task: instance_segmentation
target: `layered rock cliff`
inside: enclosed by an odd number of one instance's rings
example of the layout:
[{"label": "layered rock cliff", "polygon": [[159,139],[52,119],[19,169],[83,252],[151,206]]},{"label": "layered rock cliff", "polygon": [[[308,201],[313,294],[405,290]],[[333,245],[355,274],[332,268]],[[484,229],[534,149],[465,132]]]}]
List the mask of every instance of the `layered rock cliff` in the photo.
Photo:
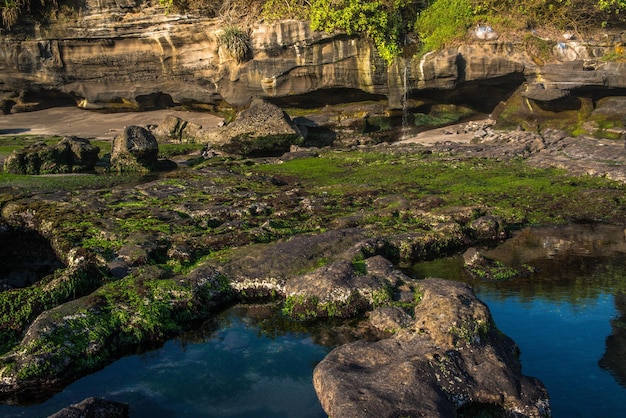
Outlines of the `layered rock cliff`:
[{"label": "layered rock cliff", "polygon": [[4,34],[0,42],[0,107],[6,112],[29,110],[56,100],[89,109],[140,110],[177,105],[211,109],[223,104],[237,107],[246,106],[254,97],[285,98],[285,103],[325,104],[331,101],[388,97],[390,108],[400,108],[408,96],[422,100],[463,102],[487,113],[521,86],[524,97],[543,103],[551,103],[593,88],[597,95],[626,95],[626,62],[603,62],[600,58],[626,42],[626,35],[610,35],[593,42],[534,39],[543,43],[542,54],[535,54],[523,43],[473,38],[471,43],[418,57],[400,58],[390,65],[381,60],[372,44],[364,38],[312,31],[305,21],[284,21],[256,25],[250,29],[250,53],[247,61],[237,62],[219,42],[225,25],[221,19],[194,15],[169,14],[154,0],[87,0],[79,6],[64,6],[44,24],[24,20],[13,32]]}]

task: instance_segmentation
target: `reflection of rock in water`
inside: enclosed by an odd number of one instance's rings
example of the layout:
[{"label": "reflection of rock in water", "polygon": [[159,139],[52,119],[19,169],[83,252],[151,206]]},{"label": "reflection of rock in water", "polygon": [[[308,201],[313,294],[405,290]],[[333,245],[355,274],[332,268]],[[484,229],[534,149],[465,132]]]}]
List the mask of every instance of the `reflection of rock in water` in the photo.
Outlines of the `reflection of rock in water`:
[{"label": "reflection of rock in water", "polygon": [[607,369],[615,378],[620,385],[626,387],[626,293],[620,292],[615,297],[616,309],[620,312],[621,316],[611,321],[613,333],[606,340],[606,351],[603,357],[600,359],[599,364],[602,368]]},{"label": "reflection of rock in water", "polygon": [[622,287],[624,267],[626,263],[626,245],[622,227],[598,224],[549,227],[528,228],[518,232],[515,236],[496,248],[483,251],[484,255],[513,268],[518,268],[526,264],[532,267],[536,273],[528,277],[500,284],[499,288],[513,289],[521,295],[532,298],[540,294],[552,300],[557,299],[569,302],[577,306],[591,298],[595,299],[599,293],[614,293]]},{"label": "reflection of rock in water", "polygon": [[29,286],[63,266],[56,256],[48,241],[35,231],[13,229],[5,226],[0,232],[0,290],[25,287]]},{"label": "reflection of rock in water", "polygon": [[575,225],[535,228],[527,228],[518,232],[514,238],[490,252],[490,256],[505,262],[513,262],[517,260],[521,262],[530,262],[535,259],[569,257],[609,256],[615,253],[626,253],[626,243],[623,229],[617,226],[600,224],[573,224]]}]

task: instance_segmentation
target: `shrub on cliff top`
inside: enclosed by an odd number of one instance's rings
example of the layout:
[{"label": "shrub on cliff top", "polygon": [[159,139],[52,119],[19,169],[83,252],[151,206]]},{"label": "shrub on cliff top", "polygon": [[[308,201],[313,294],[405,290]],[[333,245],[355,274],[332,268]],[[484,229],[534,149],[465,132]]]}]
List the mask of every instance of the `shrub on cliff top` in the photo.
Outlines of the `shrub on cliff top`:
[{"label": "shrub on cliff top", "polygon": [[404,16],[415,16],[415,2],[408,0],[378,0],[367,2],[362,2],[355,0],[312,0],[310,16],[312,29],[329,31],[336,30],[342,30],[349,34],[362,33],[370,37],[376,46],[381,57],[389,62],[401,53],[401,45],[403,36],[408,32],[409,22]]},{"label": "shrub on cliff top", "polygon": [[415,24],[415,28],[420,37],[421,49],[425,52],[435,50],[445,46],[448,42],[465,34],[468,28],[472,25],[475,12],[470,0],[433,0],[426,9],[419,14]]},{"label": "shrub on cliff top", "polygon": [[308,18],[310,10],[308,0],[268,0],[264,2],[262,10],[262,18],[269,20],[292,19],[300,19],[304,20]]},{"label": "shrub on cliff top", "polygon": [[247,58],[250,52],[250,39],[248,34],[244,31],[235,26],[227,26],[219,36],[218,41],[238,63],[244,62]]}]

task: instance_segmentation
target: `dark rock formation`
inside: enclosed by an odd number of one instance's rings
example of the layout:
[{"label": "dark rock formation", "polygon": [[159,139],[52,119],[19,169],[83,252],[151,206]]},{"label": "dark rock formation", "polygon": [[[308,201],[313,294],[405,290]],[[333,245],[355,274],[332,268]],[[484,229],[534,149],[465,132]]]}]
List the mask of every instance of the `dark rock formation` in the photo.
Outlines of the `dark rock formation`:
[{"label": "dark rock formation", "polygon": [[397,332],[393,337],[372,343],[360,341],[335,348],[314,370],[314,385],[324,409],[329,416],[346,417],[453,416],[467,407],[478,411],[493,410],[498,412],[497,416],[542,417],[550,415],[550,408],[546,390],[539,380],[522,375],[516,344],[498,331],[486,306],[477,299],[469,286],[455,282],[438,279],[427,279],[420,282],[419,289],[421,300],[415,307],[413,324]]},{"label": "dark rock formation", "polygon": [[99,159],[99,147],[91,145],[90,140],[70,136],[65,137],[56,144],[51,146],[47,145],[43,142],[37,143],[18,151],[14,151],[4,162],[5,171],[15,174],[51,174],[70,173],[92,171]]},{"label": "dark rock formation", "polygon": [[506,238],[506,233],[502,221],[492,216],[483,216],[473,221],[469,224],[469,228],[472,232],[472,235],[475,240],[480,241],[494,242],[500,239]]},{"label": "dark rock formation", "polygon": [[158,142],[152,133],[143,127],[133,126],[129,126],[124,129],[123,133],[115,137],[113,141],[111,153],[110,168],[112,171],[125,172],[145,172],[150,171],[156,168],[158,164]]},{"label": "dark rock formation", "polygon": [[259,99],[254,99],[248,108],[238,114],[237,118],[231,123],[220,129],[209,132],[203,138],[208,144],[209,149],[213,148],[234,154],[254,156],[280,155],[288,151],[292,145],[302,142],[302,136],[287,114],[278,107],[266,101]]},{"label": "dark rock formation", "polygon": [[121,403],[98,398],[91,397],[84,400],[77,404],[72,405],[57,412],[48,418],[127,418],[129,415],[129,405]]},{"label": "dark rock formation", "polygon": [[615,304],[620,317],[611,320],[612,334],[606,338],[606,350],[599,362],[600,366],[609,371],[622,386],[626,387],[626,297],[626,293],[620,292],[615,295]]},{"label": "dark rock formation", "polygon": [[13,228],[0,221],[1,225],[0,230],[0,291],[15,288],[22,288],[33,284],[63,266],[51,247],[49,242],[39,234],[31,230],[19,228]]}]

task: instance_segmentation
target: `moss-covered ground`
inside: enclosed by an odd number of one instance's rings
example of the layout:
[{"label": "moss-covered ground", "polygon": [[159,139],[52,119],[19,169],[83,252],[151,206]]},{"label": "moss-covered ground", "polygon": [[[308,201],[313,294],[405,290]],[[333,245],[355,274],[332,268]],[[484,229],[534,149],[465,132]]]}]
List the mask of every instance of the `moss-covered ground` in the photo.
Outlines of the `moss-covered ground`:
[{"label": "moss-covered ground", "polygon": [[[320,150],[316,156],[291,160],[223,158],[190,163],[173,171],[132,178],[97,174],[44,177],[0,174],[0,202],[3,222],[16,228],[26,225],[46,238],[66,265],[68,251],[78,247],[107,264],[124,259],[130,274],[121,279],[104,269],[83,283],[76,274],[50,288],[55,277],[44,279],[40,285],[0,293],[0,344],[4,355],[0,375],[26,379],[48,378],[59,370],[43,366],[59,361],[59,356],[72,363],[77,374],[100,367],[121,351],[106,344],[127,347],[162,339],[187,328],[190,322],[209,316],[213,308],[233,296],[227,278],[214,273],[203,275],[197,272],[206,266],[217,268],[244,256],[249,246],[277,242],[305,233],[313,234],[346,228],[358,228],[370,237],[391,237],[412,247],[398,252],[408,259],[425,256],[413,244],[424,237],[431,258],[463,245],[458,236],[471,221],[486,214],[498,218],[507,229],[533,224],[558,224],[581,221],[595,221],[622,224],[626,223],[626,185],[602,178],[569,176],[564,170],[533,168],[522,160],[473,158],[447,153],[433,153],[422,147],[381,146],[356,150]],[[53,322],[56,305],[62,319],[54,328],[38,327],[40,340],[19,341],[37,316]],[[320,259],[313,257],[298,269],[313,269],[330,261],[327,254],[320,254]],[[206,283],[197,277],[212,277]],[[65,346],[59,339],[71,339]],[[75,307],[66,313],[63,307]]]}]

